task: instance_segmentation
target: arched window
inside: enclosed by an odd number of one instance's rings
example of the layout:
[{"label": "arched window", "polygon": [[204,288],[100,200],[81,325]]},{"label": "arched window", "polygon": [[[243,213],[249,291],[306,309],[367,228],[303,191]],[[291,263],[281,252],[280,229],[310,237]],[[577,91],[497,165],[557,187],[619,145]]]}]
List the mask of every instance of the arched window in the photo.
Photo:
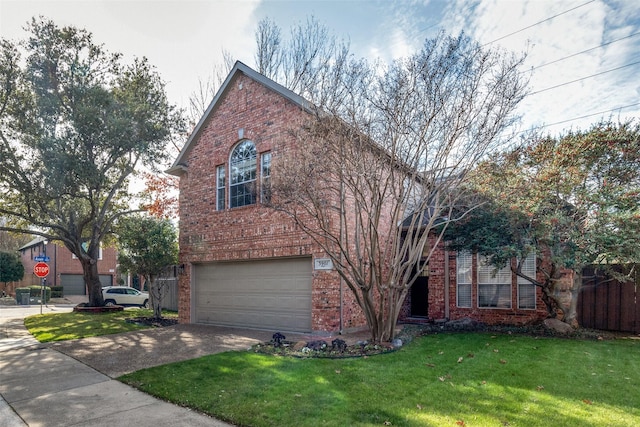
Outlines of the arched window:
[{"label": "arched window", "polygon": [[230,190],[230,206],[231,208],[254,204],[256,203],[256,183],[257,155],[256,148],[253,142],[246,140],[236,145],[231,154],[229,163],[230,175],[229,192]]}]

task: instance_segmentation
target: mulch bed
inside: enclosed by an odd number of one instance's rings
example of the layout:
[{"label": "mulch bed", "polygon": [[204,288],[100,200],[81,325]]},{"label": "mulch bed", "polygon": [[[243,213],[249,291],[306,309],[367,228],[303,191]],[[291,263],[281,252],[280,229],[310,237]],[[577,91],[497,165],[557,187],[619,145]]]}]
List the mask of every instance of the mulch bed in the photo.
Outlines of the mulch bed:
[{"label": "mulch bed", "polygon": [[271,341],[255,345],[249,350],[254,352],[279,356],[306,358],[332,358],[367,357],[392,352],[409,343],[416,337],[441,333],[474,332],[482,332],[496,334],[519,335],[573,339],[594,340],[611,340],[630,335],[607,331],[580,328],[569,334],[559,334],[541,324],[516,326],[490,326],[475,322],[471,324],[462,324],[452,322],[440,324],[405,325],[397,336],[398,342],[393,345],[391,343],[375,344],[363,340],[351,345],[344,343],[329,342],[320,339],[307,342],[296,342],[288,341],[282,336],[278,337],[276,333]]},{"label": "mulch bed", "polygon": [[126,319],[126,322],[131,323],[152,327],[163,327],[172,326],[178,324],[178,318],[168,318],[164,317],[160,319],[157,319],[153,317],[135,317],[133,318]]}]

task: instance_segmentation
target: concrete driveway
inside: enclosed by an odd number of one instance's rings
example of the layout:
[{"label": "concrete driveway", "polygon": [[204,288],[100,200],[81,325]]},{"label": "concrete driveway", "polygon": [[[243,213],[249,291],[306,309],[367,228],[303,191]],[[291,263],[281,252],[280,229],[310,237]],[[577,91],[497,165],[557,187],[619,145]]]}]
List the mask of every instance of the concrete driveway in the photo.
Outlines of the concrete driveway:
[{"label": "concrete driveway", "polygon": [[[30,335],[24,326],[24,317],[35,314],[71,311],[74,305],[25,306],[0,307],[0,427],[99,426],[120,426],[153,427],[176,426],[207,426],[222,427],[230,425],[202,414],[157,399],[113,379],[121,375],[145,368],[231,350],[244,350],[257,343],[270,340],[273,332],[201,325],[180,325],[53,343],[41,344]],[[286,334],[289,340],[307,340],[318,337],[296,334]]]},{"label": "concrete driveway", "polygon": [[[270,339],[270,333],[193,325],[183,325],[42,345],[30,335],[24,326],[24,316],[40,313],[40,307],[1,307],[0,312],[0,427],[114,426],[159,427],[168,426],[222,427],[230,425],[197,412],[162,401],[121,383],[112,378],[143,368],[234,349],[242,350],[263,339]],[[73,308],[49,306],[44,312],[58,312],[69,311]]]},{"label": "concrete driveway", "polygon": [[245,350],[257,343],[271,340],[272,332],[230,328],[202,325],[181,324],[173,326],[131,332],[59,342],[49,344],[49,348],[69,356],[112,378],[145,368],[196,358],[207,355],[232,350]]}]

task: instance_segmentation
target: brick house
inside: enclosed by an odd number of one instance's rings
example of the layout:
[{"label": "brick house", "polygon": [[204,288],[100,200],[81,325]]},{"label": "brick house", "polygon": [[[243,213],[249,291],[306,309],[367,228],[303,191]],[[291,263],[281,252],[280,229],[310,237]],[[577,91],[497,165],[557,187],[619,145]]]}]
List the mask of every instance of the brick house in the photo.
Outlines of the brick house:
[{"label": "brick house", "polygon": [[[47,241],[41,237],[37,237],[19,249],[21,260],[25,269],[25,276],[21,282],[16,282],[16,287],[27,287],[41,284],[40,279],[32,272],[37,261],[34,258],[40,255],[49,257],[50,274],[46,277],[48,286],[63,286],[63,292],[65,296],[74,295],[86,295],[86,289],[83,277],[82,267],[78,259],[64,246]],[[98,262],[98,270],[103,287],[117,284],[116,279],[117,251],[113,248],[106,247],[100,249],[100,254]]]},{"label": "brick house", "polygon": [[[440,243],[439,250],[435,251],[429,263],[411,289],[405,302],[399,320],[405,322],[420,323],[444,319],[453,320],[468,318],[488,324],[501,324],[514,325],[531,323],[547,318],[547,310],[542,298],[542,290],[531,283],[515,275],[508,266],[496,272],[493,267],[484,262],[483,257],[477,254],[449,251]],[[523,268],[524,273],[542,282],[544,278],[536,267],[536,258],[532,255],[526,259]]]},{"label": "brick house", "polygon": [[[179,316],[182,323],[199,323],[316,333],[345,331],[366,326],[364,317],[353,296],[327,261],[328,257],[289,217],[261,204],[270,178],[272,160],[295,144],[289,132],[300,124],[310,112],[308,101],[241,63],[237,62],[192,133],[168,173],[180,177],[180,262],[186,267],[179,279]],[[527,321],[539,316],[539,291],[533,290],[535,308],[506,309],[507,290],[504,283],[478,284],[473,272],[479,269],[475,262],[459,261],[443,250],[433,259],[408,299],[402,320],[409,321],[472,316],[481,320],[493,318],[497,321]],[[498,294],[497,302],[484,302],[490,290]],[[456,277],[472,278],[468,286],[457,285]],[[509,291],[511,308],[516,300],[518,293]],[[470,269],[467,275],[462,274],[462,267]],[[519,287],[516,279],[509,287]]]}]

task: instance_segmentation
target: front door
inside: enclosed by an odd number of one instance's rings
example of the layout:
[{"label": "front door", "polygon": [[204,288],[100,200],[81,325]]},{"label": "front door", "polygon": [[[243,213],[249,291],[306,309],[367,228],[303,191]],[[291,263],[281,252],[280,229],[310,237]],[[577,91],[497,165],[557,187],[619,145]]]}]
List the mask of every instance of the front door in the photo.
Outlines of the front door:
[{"label": "front door", "polygon": [[428,277],[424,276],[421,276],[416,279],[411,289],[411,317],[428,317]]}]

